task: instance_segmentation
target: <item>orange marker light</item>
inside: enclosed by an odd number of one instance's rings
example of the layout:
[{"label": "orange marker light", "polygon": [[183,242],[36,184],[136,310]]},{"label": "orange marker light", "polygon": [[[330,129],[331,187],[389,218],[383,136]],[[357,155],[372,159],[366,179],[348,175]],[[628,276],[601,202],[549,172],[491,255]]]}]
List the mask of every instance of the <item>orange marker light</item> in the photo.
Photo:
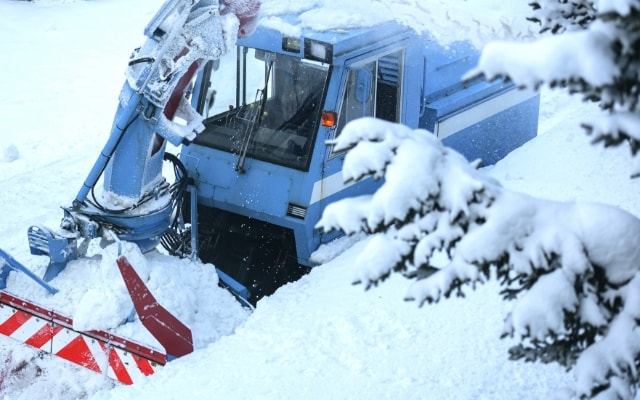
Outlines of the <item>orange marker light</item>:
[{"label": "orange marker light", "polygon": [[337,116],[336,112],[330,111],[325,111],[322,113],[321,120],[322,126],[328,127],[331,128],[335,127],[336,123]]}]

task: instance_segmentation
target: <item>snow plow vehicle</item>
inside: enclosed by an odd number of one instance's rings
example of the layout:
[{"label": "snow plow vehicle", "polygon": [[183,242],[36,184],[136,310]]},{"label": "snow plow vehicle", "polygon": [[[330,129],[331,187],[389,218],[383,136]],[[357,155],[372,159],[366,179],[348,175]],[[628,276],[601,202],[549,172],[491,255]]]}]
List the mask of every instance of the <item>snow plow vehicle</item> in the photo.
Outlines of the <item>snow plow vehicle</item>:
[{"label": "snow plow vehicle", "polygon": [[[0,333],[128,384],[155,371],[155,367],[194,351],[191,329],[160,304],[125,254],[115,260],[136,311],[130,317],[144,325],[164,350],[159,350],[105,330],[82,330],[74,326],[74,319],[46,305],[38,304],[13,292],[8,278],[11,271],[28,277],[51,296],[56,296],[55,280],[73,262],[87,256],[87,248],[96,241],[135,244],[142,253],[150,253],[161,246],[168,255],[214,265],[220,283],[250,308],[285,284],[297,280],[315,266],[312,253],[338,236],[314,229],[326,205],[343,198],[373,192],[381,182],[344,183],[340,175],[345,154],[334,151],[330,143],[351,120],[367,116],[427,129],[472,161],[478,159],[491,165],[537,134],[539,95],[519,90],[506,81],[463,80],[463,76],[478,61],[479,51],[466,41],[441,45],[427,32],[419,33],[392,20],[372,27],[323,32],[306,29],[286,29],[258,24],[259,6],[258,0],[167,0],[145,29],[146,42],[132,53],[109,138],[71,205],[64,207],[59,229],[33,225],[26,231],[31,253],[49,259],[40,276],[0,249]],[[295,26],[295,16],[282,16],[278,21],[290,27]],[[167,163],[174,168],[173,180],[162,176]],[[177,147],[178,156],[166,151],[169,146]]]}]

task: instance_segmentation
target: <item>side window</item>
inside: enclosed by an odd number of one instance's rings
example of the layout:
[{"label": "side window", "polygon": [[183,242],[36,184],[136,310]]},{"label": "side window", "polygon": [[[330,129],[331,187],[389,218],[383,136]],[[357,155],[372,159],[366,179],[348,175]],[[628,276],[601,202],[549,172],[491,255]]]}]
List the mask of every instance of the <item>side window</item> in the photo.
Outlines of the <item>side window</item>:
[{"label": "side window", "polygon": [[340,107],[336,132],[337,137],[348,122],[361,117],[370,116],[393,122],[399,122],[401,115],[402,67],[403,51],[399,51],[382,56],[375,60],[353,65],[348,70],[346,83]]},{"label": "side window", "polygon": [[377,63],[376,98],[376,117],[382,119],[392,122],[400,122],[401,90],[402,52],[397,52],[380,58]]},{"label": "side window", "polygon": [[376,63],[372,62],[361,66],[355,67],[349,70],[338,118],[337,131],[338,135],[347,122],[365,116],[374,116],[375,96],[375,69]]}]

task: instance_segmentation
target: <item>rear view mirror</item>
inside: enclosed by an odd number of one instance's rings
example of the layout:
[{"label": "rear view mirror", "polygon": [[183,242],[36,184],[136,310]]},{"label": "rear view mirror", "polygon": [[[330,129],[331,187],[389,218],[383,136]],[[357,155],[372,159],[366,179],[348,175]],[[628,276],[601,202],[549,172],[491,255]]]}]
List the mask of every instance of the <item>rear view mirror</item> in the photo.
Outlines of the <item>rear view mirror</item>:
[{"label": "rear view mirror", "polygon": [[369,99],[371,91],[371,73],[365,69],[361,69],[357,71],[355,93],[355,97],[358,102],[362,103],[366,103]]}]

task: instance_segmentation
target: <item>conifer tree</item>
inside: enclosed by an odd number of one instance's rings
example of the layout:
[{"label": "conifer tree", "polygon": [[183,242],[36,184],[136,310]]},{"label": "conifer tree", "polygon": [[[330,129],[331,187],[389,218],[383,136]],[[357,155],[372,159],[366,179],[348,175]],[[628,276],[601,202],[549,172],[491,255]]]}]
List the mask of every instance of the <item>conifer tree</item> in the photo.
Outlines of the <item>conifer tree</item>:
[{"label": "conifer tree", "polygon": [[[474,286],[495,276],[502,287],[502,296],[514,304],[505,321],[504,336],[515,337],[519,343],[510,350],[511,359],[545,362],[557,362],[573,370],[576,378],[575,399],[633,399],[639,387],[640,341],[640,219],[615,207],[598,204],[553,202],[511,192],[476,169],[455,152],[444,147],[430,133],[380,121],[362,119],[350,123],[336,141],[336,150],[349,149],[343,170],[345,181],[385,177],[385,182],[374,195],[343,200],[328,206],[318,226],[326,230],[338,229],[350,234],[364,232],[373,236],[358,260],[360,274],[355,280],[368,288],[383,281],[392,273],[402,273],[414,280],[406,297],[421,304],[439,301],[453,294],[462,296],[464,286]],[[504,77],[523,87],[538,88],[543,85],[567,88],[571,93],[599,103],[607,112],[605,118],[583,122],[594,142],[610,146],[628,144],[635,161],[633,175],[640,174],[640,111],[637,107],[640,88],[640,0],[598,1],[576,0],[541,0],[531,3],[535,13],[531,20],[540,25],[544,36],[534,43],[492,43],[485,48],[478,67],[467,76]],[[547,55],[560,58],[563,69],[551,60],[537,60],[536,46],[543,46]],[[409,182],[405,179],[407,169],[413,171]],[[444,254],[445,262],[435,262]]]},{"label": "conifer tree", "polygon": [[[551,37],[545,37],[532,44],[498,42],[489,44],[484,50],[478,66],[470,75],[483,75],[487,78],[507,77],[520,86],[537,88],[544,84],[554,87],[567,88],[569,92],[586,100],[596,102],[608,113],[605,117],[584,122],[583,126],[593,138],[594,143],[601,143],[607,146],[629,145],[633,157],[632,176],[640,174],[640,110],[637,105],[640,95],[640,2],[636,0],[605,0],[597,2],[590,0],[539,0],[531,4],[535,15],[529,19],[541,25],[541,33],[552,33]],[[513,53],[504,53],[515,49],[522,49],[521,57],[513,57]],[[546,57],[541,59],[537,50],[544,47]]]}]

